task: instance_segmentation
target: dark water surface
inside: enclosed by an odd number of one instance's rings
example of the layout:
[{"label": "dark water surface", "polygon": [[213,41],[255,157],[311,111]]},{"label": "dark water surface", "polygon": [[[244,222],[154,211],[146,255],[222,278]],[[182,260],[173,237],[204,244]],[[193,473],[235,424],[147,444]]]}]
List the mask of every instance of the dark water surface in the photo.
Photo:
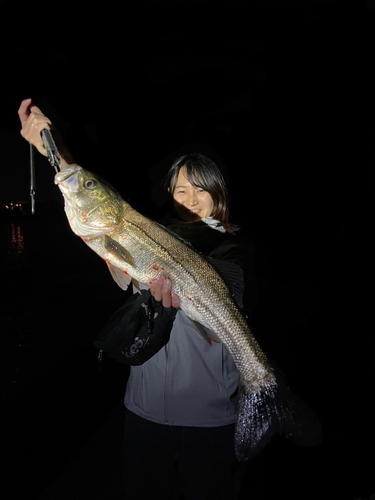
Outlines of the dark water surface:
[{"label": "dark water surface", "polygon": [[40,209],[36,215],[1,221],[2,300],[1,311],[0,385],[2,408],[2,430],[1,447],[6,466],[2,484],[3,490],[2,499],[35,498],[92,434],[98,426],[121,400],[125,387],[127,373],[120,364],[107,364],[100,374],[97,370],[97,352],[92,346],[93,339],[110,314],[123,301],[125,292],[113,285],[106,265],[71,233],[61,207],[52,206],[44,212]]}]

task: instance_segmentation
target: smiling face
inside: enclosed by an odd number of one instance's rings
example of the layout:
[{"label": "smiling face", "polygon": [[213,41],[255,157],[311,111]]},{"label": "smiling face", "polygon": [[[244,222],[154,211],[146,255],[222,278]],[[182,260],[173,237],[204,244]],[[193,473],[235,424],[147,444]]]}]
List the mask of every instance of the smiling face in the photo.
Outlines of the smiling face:
[{"label": "smiling face", "polygon": [[192,185],[190,181],[188,180],[185,167],[182,167],[179,171],[176,185],[172,193],[175,209],[180,218],[186,222],[191,222],[211,216],[214,206],[213,200],[210,194],[202,188]]}]

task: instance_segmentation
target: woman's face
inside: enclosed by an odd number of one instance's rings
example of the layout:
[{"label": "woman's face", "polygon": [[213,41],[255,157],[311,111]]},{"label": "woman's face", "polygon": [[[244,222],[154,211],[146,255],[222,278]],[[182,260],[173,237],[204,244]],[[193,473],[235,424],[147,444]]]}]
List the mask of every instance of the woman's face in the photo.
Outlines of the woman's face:
[{"label": "woman's face", "polygon": [[213,200],[210,194],[201,188],[198,188],[192,185],[186,176],[186,171],[185,167],[182,167],[179,172],[175,188],[172,194],[174,201],[174,206],[176,211],[180,218],[186,222],[191,222],[211,216],[214,206]]}]

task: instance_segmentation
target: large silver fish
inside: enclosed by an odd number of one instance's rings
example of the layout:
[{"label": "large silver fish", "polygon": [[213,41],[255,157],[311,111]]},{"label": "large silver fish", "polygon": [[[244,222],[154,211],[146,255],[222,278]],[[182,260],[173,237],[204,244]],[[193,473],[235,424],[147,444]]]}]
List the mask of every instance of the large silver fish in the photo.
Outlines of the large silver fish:
[{"label": "large silver fish", "polygon": [[279,382],[270,363],[256,341],[223,280],[208,261],[182,240],[157,223],[143,216],[135,210],[112,188],[93,174],[77,165],[73,165],[55,175],[55,182],[59,187],[65,199],[65,209],[71,228],[75,234],[83,239],[87,245],[106,261],[114,279],[123,289],[127,288],[132,279],[147,285],[163,274],[171,280],[172,292],[179,297],[181,308],[192,321],[215,333],[224,344],[232,356],[238,370],[240,379],[239,411],[235,439],[236,456],[240,460],[245,460],[258,453],[274,434],[280,432],[303,444],[316,444],[317,424],[303,416],[304,405]]}]

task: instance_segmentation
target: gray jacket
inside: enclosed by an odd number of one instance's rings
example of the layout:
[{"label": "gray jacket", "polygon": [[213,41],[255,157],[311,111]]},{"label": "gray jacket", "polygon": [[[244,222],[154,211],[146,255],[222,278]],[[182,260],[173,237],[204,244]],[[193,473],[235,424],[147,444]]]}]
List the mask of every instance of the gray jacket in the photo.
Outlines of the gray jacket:
[{"label": "gray jacket", "polygon": [[191,322],[182,311],[178,311],[171,333],[169,342],[149,360],[140,366],[132,366],[126,389],[124,404],[128,409],[139,416],[156,423],[183,426],[199,426],[203,427],[220,426],[236,422],[236,399],[238,383],[238,374],[234,363],[223,343],[208,344],[193,326]]}]

